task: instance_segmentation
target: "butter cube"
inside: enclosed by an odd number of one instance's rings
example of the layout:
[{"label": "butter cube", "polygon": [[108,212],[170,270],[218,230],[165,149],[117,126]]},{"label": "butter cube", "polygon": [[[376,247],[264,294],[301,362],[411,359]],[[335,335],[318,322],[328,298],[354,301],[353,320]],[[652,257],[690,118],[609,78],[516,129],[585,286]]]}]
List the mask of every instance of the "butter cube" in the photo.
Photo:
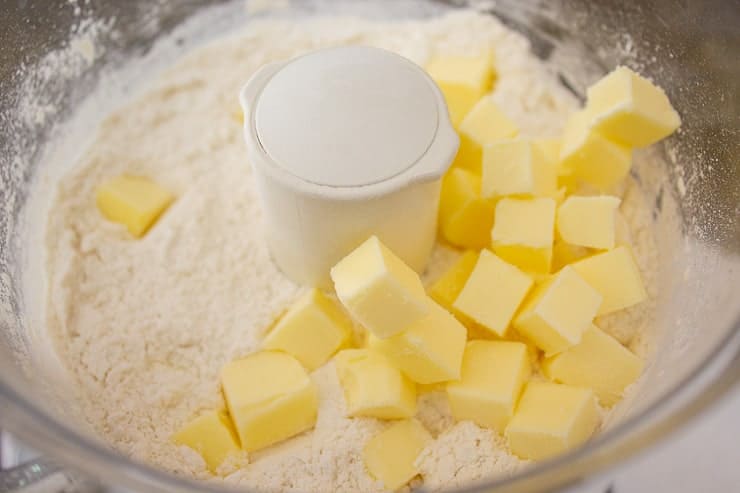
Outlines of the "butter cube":
[{"label": "butter cube", "polygon": [[446,382],[440,382],[442,383],[426,384],[417,384],[417,394],[419,395],[431,393],[436,392],[444,392]]},{"label": "butter cube", "polygon": [[468,331],[468,338],[471,338],[473,333],[488,333],[487,329],[481,329],[477,327],[475,322],[454,307],[454,303],[463,288],[474,268],[479,258],[479,251],[469,250],[461,255],[458,259],[428,290],[431,298],[454,315],[465,326]]},{"label": "butter cube", "polygon": [[493,67],[493,59],[491,51],[486,51],[478,56],[464,56],[440,55],[433,58],[428,64],[426,68],[429,74],[439,86],[446,100],[452,124],[457,128],[479,99],[485,94],[491,90],[495,74]]},{"label": "butter cube", "polygon": [[550,458],[586,442],[598,427],[599,417],[595,398],[592,390],[551,383],[531,381],[526,386],[515,413],[505,430],[512,452],[523,459],[540,460]]},{"label": "butter cube", "polygon": [[556,170],[556,189],[557,187],[556,197],[558,197],[558,203],[562,202],[566,195],[577,191],[578,181],[572,176],[571,171],[563,167],[560,158],[560,151],[562,144],[562,139],[558,138],[547,138],[543,139],[537,139],[533,141],[545,158]]},{"label": "butter cube", "polygon": [[376,479],[382,482],[386,489],[390,491],[395,491],[407,483],[414,477],[420,473],[414,464],[418,456],[424,448],[433,438],[430,434],[415,418],[395,423],[379,434],[370,439],[363,450],[363,459],[368,472]]},{"label": "butter cube", "polygon": [[[502,339],[495,336],[491,337],[483,337],[482,339],[489,340],[495,340],[511,342],[516,342],[526,345],[529,360],[532,365],[536,365],[540,362],[540,357],[542,353],[540,349],[533,345],[532,342],[515,330],[509,330]],[[480,337],[476,339],[481,339]]]},{"label": "butter cube", "polygon": [[542,368],[545,375],[552,380],[571,385],[590,388],[596,393],[601,404],[608,407],[612,406],[621,399],[626,388],[634,382],[641,374],[643,367],[642,361],[615,339],[592,324],[584,334],[580,343],[557,355],[547,358],[543,361]]},{"label": "butter cube", "polygon": [[430,299],[429,301],[430,311],[426,317],[412,324],[402,333],[387,339],[377,341],[373,347],[384,354],[412,381],[422,384],[429,384],[458,379],[460,375],[461,363],[467,335],[466,329],[453,315]]},{"label": "butter cube", "polygon": [[481,178],[468,170],[453,168],[443,178],[441,190],[439,210],[439,231],[442,237],[451,244],[459,247],[480,249],[488,246],[490,242],[490,230],[493,224],[494,214],[494,206],[492,202],[481,198],[480,194]]},{"label": "butter cube", "polygon": [[379,241],[378,237],[372,236],[333,267],[330,272],[338,298],[357,321],[380,338],[386,338],[405,330],[408,326],[426,316],[428,312],[427,296],[418,274]]},{"label": "butter cube", "polygon": [[628,247],[620,246],[612,250],[592,256],[571,264],[574,270],[603,296],[603,301],[596,315],[602,315],[632,306],[643,301],[648,297],[643,283],[640,272]]},{"label": "butter cube", "polygon": [[482,178],[481,194],[485,198],[493,198],[511,195],[518,195],[551,197],[556,193],[557,187],[556,167],[544,156],[539,147],[531,141],[520,139],[514,140],[501,140],[485,147],[483,153]]},{"label": "butter cube", "polygon": [[461,255],[457,260],[429,289],[429,294],[432,299],[448,310],[453,311],[453,305],[468,279],[478,261],[479,251],[469,250]]},{"label": "butter cube", "polygon": [[219,467],[230,455],[240,453],[240,447],[238,438],[228,415],[225,411],[214,411],[207,411],[189,422],[173,435],[172,439],[175,444],[187,446],[200,454],[211,472],[215,474]]},{"label": "butter cube", "polygon": [[556,203],[557,206],[561,205],[565,200],[566,199],[569,192],[568,192],[566,187],[559,187],[553,197],[555,199]]},{"label": "butter cube", "polygon": [[144,235],[174,200],[174,196],[168,191],[148,179],[141,177],[122,175],[102,184],[97,191],[97,206],[104,217],[109,220],[126,226],[131,235],[138,238]]},{"label": "butter cube", "polygon": [[559,207],[557,213],[557,230],[561,238],[568,243],[598,249],[610,249],[615,246],[616,238],[616,214],[622,199],[610,196],[570,196]]},{"label": "butter cube", "polygon": [[349,349],[341,351],[336,355],[334,360],[338,376],[343,389],[347,407],[347,414],[354,417],[361,416],[374,417],[382,419],[398,419],[412,417],[416,411],[416,391],[414,383],[401,373],[384,354],[372,349]]},{"label": "butter cube", "polygon": [[581,187],[581,183],[576,175],[569,170],[564,170],[559,165],[558,169],[563,171],[563,174],[559,174],[557,178],[557,183],[558,189],[564,189],[567,194],[572,194],[578,192]]},{"label": "butter cube", "polygon": [[593,128],[610,139],[630,147],[646,147],[666,137],[675,131],[682,124],[678,113],[672,108],[671,104],[663,90],[624,66],[617,68],[587,90],[587,105],[594,118]]},{"label": "butter cube", "polygon": [[572,267],[566,266],[558,273],[536,287],[529,299],[525,303],[514,322],[515,329],[548,354],[559,353],[580,342],[583,333],[588,329],[596,314],[602,301],[602,296],[583,279],[576,272]]},{"label": "butter cube", "polygon": [[503,433],[507,424],[513,415],[522,387],[531,374],[530,360],[526,344],[516,342],[475,340],[468,342],[463,359],[462,378],[458,381],[448,383],[446,390],[454,418],[459,421],[470,420],[481,426],[493,429]]},{"label": "butter cube", "polygon": [[549,274],[551,266],[555,224],[556,202],[553,198],[521,199],[504,198],[496,204],[494,226],[491,233],[493,251],[501,258],[525,271],[540,274]]},{"label": "butter cube", "polygon": [[556,168],[557,174],[560,174],[558,169],[560,160],[559,157],[561,145],[561,139],[557,138],[544,138],[534,140],[534,143],[542,154],[543,157]]},{"label": "butter cube", "polygon": [[312,289],[299,299],[282,317],[264,339],[263,344],[264,349],[281,350],[295,356],[310,372],[325,363],[337,350],[348,342],[352,334],[352,322],[342,311],[336,303],[325,296],[318,289]]},{"label": "butter cube", "polygon": [[460,125],[460,147],[453,166],[457,166],[472,171],[477,174],[481,175],[482,165],[483,147],[501,140],[515,137],[519,131],[517,127],[493,101],[491,96],[480,99],[467,115]]},{"label": "butter cube", "polygon": [[533,283],[531,277],[487,250],[482,250],[475,266],[465,285],[452,306],[483,327],[499,336],[504,336],[513,316],[529,291]]},{"label": "butter cube", "polygon": [[591,126],[592,116],[586,111],[581,111],[572,115],[566,124],[560,153],[561,167],[574,180],[581,180],[603,190],[607,190],[616,185],[627,176],[632,164],[632,158],[631,149],[608,139],[600,133],[593,130]]},{"label": "butter cube", "polygon": [[317,418],[318,396],[315,386],[297,359],[285,353],[273,351],[262,351],[225,365],[221,372],[221,380],[225,399],[243,449],[247,451],[255,451],[289,438],[313,427]]},{"label": "butter cube", "polygon": [[553,246],[552,272],[558,272],[565,266],[592,255],[594,253],[590,248],[570,244],[558,239],[556,239]]}]

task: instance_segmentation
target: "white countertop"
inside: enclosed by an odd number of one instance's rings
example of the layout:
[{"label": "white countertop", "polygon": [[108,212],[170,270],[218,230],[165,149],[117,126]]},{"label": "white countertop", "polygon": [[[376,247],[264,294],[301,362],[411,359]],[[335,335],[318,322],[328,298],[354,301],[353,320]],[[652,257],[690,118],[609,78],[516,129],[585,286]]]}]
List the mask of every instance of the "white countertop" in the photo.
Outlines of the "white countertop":
[{"label": "white countertop", "polygon": [[613,478],[612,493],[696,493],[731,493],[740,492],[740,386],[736,386],[722,401],[688,424],[685,428],[649,450],[633,458],[609,474]]},{"label": "white countertop", "polygon": [[714,406],[688,423],[685,427],[664,440],[631,458],[627,461],[584,484],[578,485],[564,493],[740,493],[740,384],[725,396]]}]

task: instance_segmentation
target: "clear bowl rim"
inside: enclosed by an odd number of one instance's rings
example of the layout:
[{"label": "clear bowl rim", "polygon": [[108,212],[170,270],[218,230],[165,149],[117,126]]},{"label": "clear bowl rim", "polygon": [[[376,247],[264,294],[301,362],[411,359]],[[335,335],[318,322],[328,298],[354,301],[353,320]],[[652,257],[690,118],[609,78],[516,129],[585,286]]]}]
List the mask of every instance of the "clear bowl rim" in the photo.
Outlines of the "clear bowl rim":
[{"label": "clear bowl rim", "polygon": [[[653,404],[628,417],[610,429],[598,435],[581,447],[547,461],[534,464],[519,473],[509,477],[486,480],[449,492],[474,493],[503,487],[509,492],[559,488],[614,465],[639,451],[657,443],[671,432],[714,404],[733,388],[740,387],[740,312],[723,338],[714,345],[700,365],[664,391]],[[0,374],[0,422],[15,435],[29,445],[42,452],[47,453],[61,464],[97,477],[104,477],[115,485],[131,488],[135,491],[170,491],[219,493],[250,490],[189,479],[128,458],[93,436],[83,434],[27,398],[19,382]]]}]

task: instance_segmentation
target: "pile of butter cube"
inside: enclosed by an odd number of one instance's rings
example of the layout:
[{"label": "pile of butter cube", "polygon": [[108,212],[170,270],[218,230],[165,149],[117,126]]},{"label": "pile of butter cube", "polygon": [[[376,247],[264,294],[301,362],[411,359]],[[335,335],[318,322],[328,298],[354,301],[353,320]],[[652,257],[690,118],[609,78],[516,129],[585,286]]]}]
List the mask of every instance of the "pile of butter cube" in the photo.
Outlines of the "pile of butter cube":
[{"label": "pile of butter cube", "polygon": [[631,166],[631,149],[651,144],[673,132],[681,122],[662,91],[627,68],[619,68],[590,88],[586,108],[572,116],[561,139],[533,140],[517,137],[517,128],[487,95],[495,78],[490,54],[480,57],[440,57],[428,67],[447,99],[451,117],[461,137],[460,154],[443,180],[439,216],[440,239],[462,250],[457,262],[426,290],[418,274],[373,235],[331,269],[335,293],[327,294],[311,288],[285,312],[264,337],[262,350],[225,365],[220,378],[227,409],[207,412],[184,426],[173,439],[198,451],[213,472],[234,452],[259,450],[313,428],[317,418],[319,396],[309,373],[332,360],[344,395],[346,415],[393,421],[363,447],[366,470],[390,491],[403,486],[417,475],[416,457],[434,438],[415,417],[418,393],[432,389],[445,391],[455,420],[468,420],[504,435],[511,452],[524,459],[543,460],[584,443],[599,427],[599,406],[612,407],[642,372],[642,360],[593,323],[596,317],[637,305],[647,294],[629,245],[619,234],[619,198],[607,195],[576,195],[582,184],[605,193],[625,178]]}]

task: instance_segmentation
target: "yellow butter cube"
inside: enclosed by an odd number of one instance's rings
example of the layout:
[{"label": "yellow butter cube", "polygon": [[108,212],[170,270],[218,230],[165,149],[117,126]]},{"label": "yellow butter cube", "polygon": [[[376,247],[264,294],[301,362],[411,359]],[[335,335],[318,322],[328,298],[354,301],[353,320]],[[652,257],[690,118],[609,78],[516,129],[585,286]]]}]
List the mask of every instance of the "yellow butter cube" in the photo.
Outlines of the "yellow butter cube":
[{"label": "yellow butter cube", "polygon": [[570,196],[558,208],[556,221],[558,234],[566,243],[598,249],[610,249],[615,246],[616,238],[616,217],[618,208],[621,202],[620,198],[609,196]]},{"label": "yellow butter cube", "polygon": [[247,451],[254,451],[287,439],[313,427],[317,418],[318,396],[315,386],[298,360],[285,353],[273,351],[262,351],[225,365],[221,372],[221,379],[224,396],[243,449]]},{"label": "yellow butter cube", "polygon": [[580,189],[581,183],[578,179],[576,175],[572,173],[569,170],[565,170],[565,173],[558,175],[557,179],[557,183],[558,189],[565,189],[566,195],[575,193]]},{"label": "yellow butter cube", "polygon": [[459,378],[462,358],[467,336],[466,328],[450,313],[430,299],[430,311],[426,317],[412,324],[402,333],[387,339],[377,340],[373,347],[387,356],[412,381],[422,384],[431,384]]},{"label": "yellow butter cube", "polygon": [[124,175],[113,179],[101,185],[97,191],[97,206],[104,217],[111,221],[125,225],[130,233],[137,238],[143,236],[173,201],[174,197],[170,192],[149,180],[142,177]]},{"label": "yellow butter cube", "polygon": [[587,106],[594,119],[593,128],[608,138],[630,147],[646,147],[666,137],[675,131],[682,124],[679,115],[672,107],[668,98],[663,90],[624,66],[617,68],[587,90]]},{"label": "yellow butter cube", "polygon": [[341,351],[334,358],[337,374],[342,385],[347,406],[347,414],[354,417],[363,416],[385,419],[398,419],[412,417],[416,411],[416,391],[414,383],[410,380],[382,353],[371,349],[349,349]]},{"label": "yellow butter cube", "polygon": [[432,439],[430,433],[415,419],[401,421],[390,426],[385,430],[369,440],[363,451],[363,459],[368,472],[376,479],[382,482],[386,490],[395,491],[407,483],[414,477],[420,473],[414,464],[418,456],[424,448]]},{"label": "yellow butter cube", "polygon": [[589,248],[570,244],[558,239],[556,239],[553,245],[552,272],[558,272],[565,266],[592,255],[595,252]]},{"label": "yellow butter cube", "polygon": [[501,140],[485,147],[483,153],[482,177],[481,194],[484,198],[493,198],[511,195],[518,195],[550,197],[556,193],[557,187],[556,167],[544,156],[539,147],[531,141],[520,139],[513,140]]},{"label": "yellow butter cube", "polygon": [[591,388],[596,394],[601,404],[608,407],[613,405],[621,399],[626,388],[640,376],[643,368],[643,362],[615,339],[592,324],[584,334],[580,343],[557,355],[544,359],[542,366],[543,372],[549,378],[558,382],[576,386]]},{"label": "yellow butter cube", "polygon": [[566,199],[569,192],[568,191],[566,187],[559,187],[553,197],[555,199],[556,203],[558,206],[562,204],[565,200]]},{"label": "yellow butter cube", "polygon": [[[488,340],[499,340],[511,342],[517,342],[525,345],[527,349],[527,353],[531,364],[534,365],[538,364],[542,351],[531,343],[532,342],[520,334],[515,330],[509,330],[503,338],[496,338],[495,336],[492,338],[488,337],[482,338]],[[478,339],[482,339],[479,336]]]},{"label": "yellow butter cube", "polygon": [[629,248],[625,246],[620,246],[612,250],[592,256],[571,264],[574,270],[602,295],[603,301],[596,315],[602,315],[635,305],[645,300],[647,295],[638,266],[637,266]]},{"label": "yellow butter cube", "polygon": [[607,190],[614,186],[627,176],[632,164],[632,156],[631,149],[608,139],[600,133],[592,130],[592,116],[586,111],[579,111],[570,117],[565,128],[560,154],[561,167],[567,175],[571,175],[571,180],[581,180],[603,190]]},{"label": "yellow butter cube", "polygon": [[408,326],[426,316],[428,312],[427,296],[418,274],[379,241],[378,237],[372,236],[333,267],[330,272],[338,298],[347,309],[354,319],[380,338],[386,338],[405,330]]},{"label": "yellow butter cube", "polygon": [[551,383],[531,381],[526,386],[514,415],[507,426],[506,433],[512,452],[523,459],[542,460],[558,455],[587,441],[595,431],[599,423],[599,417],[596,401],[592,390]]},{"label": "yellow butter cube", "polygon": [[436,56],[428,63],[426,70],[439,86],[446,100],[452,124],[457,128],[479,99],[485,94],[491,90],[495,74],[493,67],[493,57],[490,50],[476,56],[465,56],[443,55]]},{"label": "yellow butter cube", "polygon": [[479,258],[465,285],[452,306],[483,327],[499,336],[503,336],[506,332],[512,318],[534,283],[531,277],[487,250],[482,250]]},{"label": "yellow butter cube", "polygon": [[556,170],[556,186],[557,190],[556,195],[558,199],[558,204],[562,202],[566,194],[570,194],[577,190],[577,181],[572,175],[570,170],[564,168],[560,160],[560,151],[562,144],[562,139],[558,138],[535,139],[534,142],[545,158]]},{"label": "yellow butter cube", "polygon": [[325,296],[318,289],[312,289],[299,299],[281,318],[265,338],[263,342],[263,348],[284,351],[294,356],[310,371],[314,370],[325,363],[337,350],[348,342],[352,334],[352,322],[335,302]]},{"label": "yellow butter cube", "polygon": [[419,395],[426,394],[434,392],[443,392],[445,388],[445,381],[440,383],[428,384],[417,384],[417,394]]},{"label": "yellow butter cube", "polygon": [[462,375],[459,381],[448,383],[446,390],[454,418],[459,421],[470,420],[481,426],[493,429],[502,433],[512,416],[523,385],[531,374],[530,360],[526,344],[517,342],[473,340],[467,344],[464,355]]},{"label": "yellow butter cube", "polygon": [[546,274],[550,272],[554,235],[556,208],[556,200],[549,198],[525,199],[504,198],[496,204],[494,226],[491,233],[493,251],[501,258],[525,271],[540,274]]},{"label": "yellow butter cube", "polygon": [[239,441],[228,414],[224,411],[217,411],[213,410],[202,414],[189,422],[173,435],[172,440],[178,445],[184,445],[198,452],[203,458],[209,470],[214,474],[219,467],[230,455],[240,453]]},{"label": "yellow butter cube", "polygon": [[602,296],[582,278],[576,272],[571,266],[566,266],[558,273],[537,286],[523,306],[513,323],[516,330],[548,354],[554,354],[565,350],[581,341],[582,335],[589,327],[595,316],[602,301]]},{"label": "yellow butter cube", "polygon": [[534,140],[534,143],[547,161],[558,170],[559,162],[559,156],[561,144],[561,139],[557,138],[544,138]]},{"label": "yellow butter cube", "polygon": [[441,190],[439,210],[439,232],[444,239],[453,245],[465,248],[484,248],[490,244],[490,230],[493,224],[494,214],[494,206],[492,202],[481,198],[480,194],[481,178],[468,170],[453,168],[443,178]]},{"label": "yellow butter cube", "polygon": [[517,127],[493,101],[489,95],[479,100],[466,116],[460,125],[460,147],[453,165],[472,171],[480,176],[482,168],[483,147],[504,139],[510,139],[516,136],[519,131]]},{"label": "yellow butter cube", "polygon": [[491,333],[488,330],[481,328],[472,320],[454,307],[454,303],[463,288],[478,261],[479,251],[469,250],[461,255],[458,259],[429,289],[429,293],[430,297],[450,312],[464,325],[468,332],[468,338],[472,338],[476,336],[479,338]]},{"label": "yellow butter cube", "polygon": [[435,301],[448,310],[453,311],[453,306],[454,302],[467,281],[477,262],[479,255],[479,251],[469,250],[461,255],[457,260],[429,289],[429,294]]}]

